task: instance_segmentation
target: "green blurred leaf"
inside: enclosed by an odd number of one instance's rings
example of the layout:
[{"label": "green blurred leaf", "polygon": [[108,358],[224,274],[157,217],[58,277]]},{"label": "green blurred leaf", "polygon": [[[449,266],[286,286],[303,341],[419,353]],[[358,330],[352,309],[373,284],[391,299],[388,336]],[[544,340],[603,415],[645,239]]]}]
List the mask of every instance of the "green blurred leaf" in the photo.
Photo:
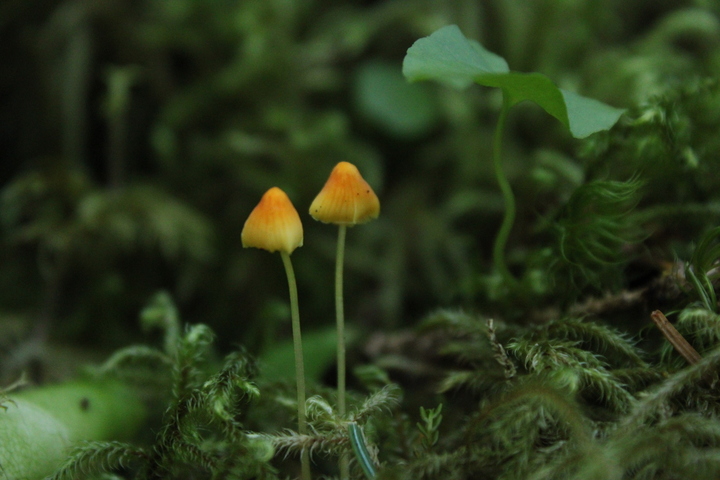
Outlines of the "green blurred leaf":
[{"label": "green blurred leaf", "polygon": [[485,86],[501,88],[511,106],[526,100],[533,101],[564,124],[575,138],[583,138],[593,133],[611,128],[625,111],[614,108],[597,101],[560,89],[547,77],[538,73],[526,73],[510,72],[504,59],[486,50],[478,43],[465,37],[456,25],[450,25],[442,28],[429,36],[416,41],[408,51],[403,64],[403,73],[409,81],[434,80],[458,88],[465,88],[473,83]]},{"label": "green blurred leaf", "polygon": [[[335,359],[336,345],[336,331],[334,326],[303,334],[303,348],[305,373],[306,381],[312,384],[320,381],[324,372],[332,363]],[[259,361],[261,368],[261,375],[265,380],[295,380],[294,355],[293,343],[290,339],[282,342],[277,342],[260,356]]]},{"label": "green blurred leaf", "polygon": [[355,76],[354,92],[355,102],[360,114],[389,133],[402,137],[418,135],[423,133],[433,126],[438,117],[437,106],[429,91],[421,85],[413,85],[406,82],[400,70],[396,65],[378,61],[370,61],[360,66],[357,70]]},{"label": "green blurred leaf", "polygon": [[10,400],[5,403],[6,409],[0,413],[0,478],[17,479],[44,478],[60,466],[73,445],[82,441],[127,439],[133,437],[146,419],[145,407],[135,391],[118,382],[103,380],[79,380],[71,382],[31,389],[9,396]]}]

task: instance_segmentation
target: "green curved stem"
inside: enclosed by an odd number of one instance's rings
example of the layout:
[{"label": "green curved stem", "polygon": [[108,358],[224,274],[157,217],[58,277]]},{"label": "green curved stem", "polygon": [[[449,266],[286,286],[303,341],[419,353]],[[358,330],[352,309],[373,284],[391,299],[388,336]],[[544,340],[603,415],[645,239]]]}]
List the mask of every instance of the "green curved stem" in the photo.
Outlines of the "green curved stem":
[{"label": "green curved stem", "polygon": [[[287,276],[290,297],[292,326],[295,359],[297,392],[298,428],[299,435],[307,435],[305,379],[303,353],[299,313],[298,298],[296,281],[294,271],[289,254],[281,251],[281,255]],[[310,471],[309,453],[306,449],[301,454],[301,471],[303,480],[310,480],[311,476]]]},{"label": "green curved stem", "polygon": [[[337,338],[337,391],[338,413],[341,418],[344,418],[346,411],[345,391],[346,389],[346,367],[345,344],[344,313],[343,282],[343,274],[345,242],[347,227],[344,225],[340,225],[338,235],[335,277],[335,292],[336,314]],[[349,478],[349,460],[347,455],[342,455],[340,459],[340,476],[341,480],[345,480]]]},{"label": "green curved stem", "polygon": [[348,425],[349,435],[350,441],[356,458],[368,480],[374,480],[376,477],[376,471],[374,463],[371,456],[366,447],[362,429],[356,422],[350,422]]},{"label": "green curved stem", "polygon": [[510,288],[515,289],[520,286],[518,280],[512,275],[507,266],[505,256],[505,251],[508,238],[513,226],[516,213],[515,198],[509,182],[503,171],[501,162],[502,158],[502,139],[505,128],[506,119],[511,105],[507,93],[503,92],[503,103],[494,136],[493,147],[493,161],[496,177],[502,193],[505,205],[505,214],[500,228],[495,239],[493,251],[493,259],[495,267]]}]

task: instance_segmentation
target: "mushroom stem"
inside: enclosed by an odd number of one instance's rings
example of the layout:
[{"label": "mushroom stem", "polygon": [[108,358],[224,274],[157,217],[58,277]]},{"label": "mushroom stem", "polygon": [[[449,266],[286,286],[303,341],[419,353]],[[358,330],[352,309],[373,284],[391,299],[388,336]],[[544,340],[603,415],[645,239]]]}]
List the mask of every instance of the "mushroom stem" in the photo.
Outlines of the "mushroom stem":
[{"label": "mushroom stem", "polygon": [[[287,276],[290,298],[292,327],[295,359],[297,394],[298,431],[300,435],[307,435],[305,378],[303,354],[299,313],[297,286],[293,267],[290,259],[290,255],[285,251],[281,251],[281,256]],[[309,453],[306,449],[301,454],[301,471],[303,480],[310,480],[311,476],[310,472]]]},{"label": "mushroom stem", "polygon": [[[345,418],[346,410],[345,392],[346,388],[346,367],[345,344],[344,311],[343,284],[343,275],[345,244],[347,225],[339,225],[336,262],[335,281],[336,318],[337,334],[337,391],[338,413],[341,418]],[[341,480],[347,480],[349,477],[349,460],[347,454],[341,455],[339,464]]]},{"label": "mushroom stem", "polygon": [[335,291],[336,313],[337,337],[337,389],[338,412],[341,417],[345,415],[346,406],[345,401],[346,366],[345,353],[344,311],[343,284],[343,273],[345,242],[347,227],[340,224],[338,236],[335,277]]},{"label": "mushroom stem", "polygon": [[505,251],[508,238],[513,226],[516,212],[515,199],[511,186],[503,171],[501,162],[502,138],[504,132],[506,119],[511,105],[507,93],[503,91],[503,103],[498,120],[494,136],[493,147],[493,161],[496,177],[502,193],[505,205],[505,214],[500,228],[495,239],[493,251],[493,259],[495,267],[509,288],[515,290],[519,287],[518,281],[508,269],[505,258]]}]

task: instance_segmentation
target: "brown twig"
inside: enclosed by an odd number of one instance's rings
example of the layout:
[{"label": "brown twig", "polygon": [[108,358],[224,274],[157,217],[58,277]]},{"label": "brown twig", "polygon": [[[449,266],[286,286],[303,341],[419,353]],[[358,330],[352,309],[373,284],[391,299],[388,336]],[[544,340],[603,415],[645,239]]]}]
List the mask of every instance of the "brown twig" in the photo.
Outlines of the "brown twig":
[{"label": "brown twig", "polygon": [[699,362],[702,358],[700,355],[687,341],[668,320],[664,314],[660,310],[656,310],[651,313],[651,318],[666,338],[673,346],[678,353],[683,356],[688,363],[693,365]]}]

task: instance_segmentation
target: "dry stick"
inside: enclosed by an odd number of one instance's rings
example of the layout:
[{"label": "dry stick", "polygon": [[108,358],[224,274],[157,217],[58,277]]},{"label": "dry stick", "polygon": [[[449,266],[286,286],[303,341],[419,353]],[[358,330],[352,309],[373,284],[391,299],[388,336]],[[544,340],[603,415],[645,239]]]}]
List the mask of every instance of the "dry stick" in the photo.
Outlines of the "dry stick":
[{"label": "dry stick", "polygon": [[687,341],[668,320],[664,314],[660,310],[656,310],[651,313],[651,318],[666,338],[678,352],[689,364],[693,365],[699,362],[702,358],[700,355]]}]

